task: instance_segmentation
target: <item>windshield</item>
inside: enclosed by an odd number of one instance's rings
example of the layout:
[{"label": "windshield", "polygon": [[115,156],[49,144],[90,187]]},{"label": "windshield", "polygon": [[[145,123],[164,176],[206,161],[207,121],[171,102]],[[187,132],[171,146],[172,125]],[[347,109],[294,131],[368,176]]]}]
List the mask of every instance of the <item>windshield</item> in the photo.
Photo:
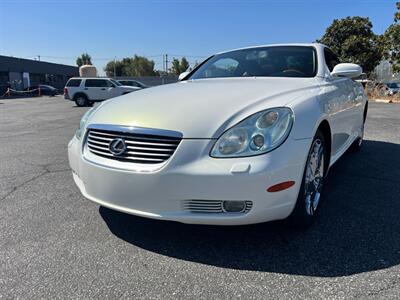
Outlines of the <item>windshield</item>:
[{"label": "windshield", "polygon": [[117,86],[122,86],[122,84],[115,80],[111,79],[110,80],[111,82]]},{"label": "windshield", "polygon": [[389,83],[388,86],[390,88],[399,88],[400,87],[399,84],[395,83]]},{"label": "windshield", "polygon": [[228,77],[253,77],[257,76],[262,77],[315,77],[317,69],[316,52],[313,47],[301,46],[272,46],[268,47],[262,47],[237,50],[216,55],[212,57],[204,63],[191,75],[189,79],[217,78]]}]

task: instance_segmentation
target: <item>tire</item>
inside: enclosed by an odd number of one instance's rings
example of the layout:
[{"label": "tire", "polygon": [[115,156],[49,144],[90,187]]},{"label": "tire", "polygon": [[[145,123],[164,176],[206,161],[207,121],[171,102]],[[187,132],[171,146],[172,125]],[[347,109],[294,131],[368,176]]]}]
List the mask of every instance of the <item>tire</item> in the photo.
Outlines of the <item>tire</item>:
[{"label": "tire", "polygon": [[328,165],[327,150],[324,136],[319,129],[313,139],[309,152],[308,152],[306,164],[299,193],[295,207],[288,219],[290,224],[296,227],[307,228],[311,226],[315,221],[319,213],[322,196],[322,190]]},{"label": "tire", "polygon": [[82,94],[80,94],[76,96],[75,95],[74,100],[75,102],[78,107],[81,107],[88,106],[89,102],[86,96]]}]

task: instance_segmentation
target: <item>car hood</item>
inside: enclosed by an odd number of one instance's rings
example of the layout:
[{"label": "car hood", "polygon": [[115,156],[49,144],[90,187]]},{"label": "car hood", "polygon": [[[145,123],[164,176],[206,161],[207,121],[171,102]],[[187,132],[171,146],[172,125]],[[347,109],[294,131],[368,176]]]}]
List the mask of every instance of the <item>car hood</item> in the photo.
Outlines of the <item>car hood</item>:
[{"label": "car hood", "polygon": [[184,138],[218,138],[223,131],[255,112],[272,107],[284,106],[295,98],[309,90],[318,87],[317,80],[313,78],[230,78],[228,79],[205,79],[181,82],[145,89],[109,100],[99,107],[90,119],[88,124],[109,124],[171,130],[181,132]]},{"label": "car hood", "polygon": [[138,87],[128,86],[123,85],[121,86],[120,87],[126,90],[130,90],[135,91],[142,89]]}]

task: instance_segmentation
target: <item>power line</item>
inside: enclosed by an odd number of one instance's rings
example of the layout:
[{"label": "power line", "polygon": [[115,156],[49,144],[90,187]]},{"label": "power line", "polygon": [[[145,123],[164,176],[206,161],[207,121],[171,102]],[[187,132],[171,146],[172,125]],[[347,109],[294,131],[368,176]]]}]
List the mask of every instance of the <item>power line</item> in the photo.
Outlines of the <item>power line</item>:
[{"label": "power line", "polygon": [[[23,56],[20,58],[33,58],[35,57],[55,59],[75,59],[81,55],[73,56],[62,56],[42,55],[29,55],[27,56]],[[197,58],[205,58],[209,56],[201,55],[195,55],[175,54],[166,54],[172,57],[176,57]],[[91,59],[96,60],[114,60],[114,58],[120,59],[119,58],[119,57],[114,56],[112,57],[91,57]],[[156,54],[152,55],[140,55],[138,56],[143,56],[147,58],[160,57],[164,57],[165,54]],[[127,58],[131,58],[128,55]]]},{"label": "power line", "polygon": [[[198,64],[200,60],[201,61],[209,56],[194,55],[174,54],[154,54],[150,55],[138,55],[147,58],[153,58],[154,66],[156,69],[161,70],[168,73],[169,63],[171,63],[171,58],[176,59],[185,57],[191,66]],[[81,55],[75,56],[64,56],[42,55],[31,55],[29,56],[20,56],[20,58],[27,59],[42,61],[47,59],[55,61],[56,64],[58,60],[66,60],[75,61]],[[95,64],[99,61],[114,62],[114,69],[116,65],[116,61],[122,61],[123,58],[131,58],[134,56],[128,57],[119,58],[116,56],[112,57],[91,57],[92,62]],[[116,70],[114,70],[114,76],[116,75]],[[13,54],[9,56],[14,57]]]},{"label": "power line", "polygon": [[176,54],[169,54],[172,56],[182,57],[191,58],[206,58],[210,56],[208,55],[209,56],[199,55],[192,55]]}]

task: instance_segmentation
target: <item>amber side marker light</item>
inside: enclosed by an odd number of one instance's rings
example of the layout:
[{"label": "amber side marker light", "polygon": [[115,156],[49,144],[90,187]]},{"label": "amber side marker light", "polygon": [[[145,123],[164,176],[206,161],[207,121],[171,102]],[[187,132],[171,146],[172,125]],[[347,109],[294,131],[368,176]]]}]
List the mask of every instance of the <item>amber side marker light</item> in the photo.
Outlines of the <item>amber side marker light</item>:
[{"label": "amber side marker light", "polygon": [[272,193],[273,192],[278,192],[289,188],[293,186],[296,183],[293,181],[286,181],[272,186],[267,189],[267,191]]}]

